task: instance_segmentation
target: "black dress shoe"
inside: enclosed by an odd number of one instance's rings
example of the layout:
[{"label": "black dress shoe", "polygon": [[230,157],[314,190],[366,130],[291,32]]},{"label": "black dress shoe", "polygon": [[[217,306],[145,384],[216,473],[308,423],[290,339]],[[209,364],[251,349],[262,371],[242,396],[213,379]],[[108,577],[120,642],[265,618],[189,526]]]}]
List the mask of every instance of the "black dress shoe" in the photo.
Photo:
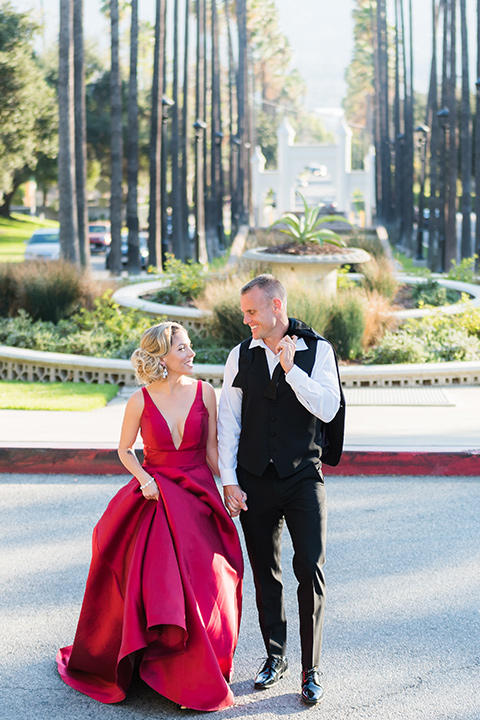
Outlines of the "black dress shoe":
[{"label": "black dress shoe", "polygon": [[318,669],[315,667],[309,670],[304,670],[302,674],[302,692],[301,694],[303,702],[310,705],[317,704],[324,700],[324,690],[320,683]]},{"label": "black dress shoe", "polygon": [[265,662],[262,668],[258,673],[255,679],[254,684],[255,689],[266,689],[271,687],[274,685],[287,674],[288,668],[288,662],[285,656],[279,657],[269,656]]}]

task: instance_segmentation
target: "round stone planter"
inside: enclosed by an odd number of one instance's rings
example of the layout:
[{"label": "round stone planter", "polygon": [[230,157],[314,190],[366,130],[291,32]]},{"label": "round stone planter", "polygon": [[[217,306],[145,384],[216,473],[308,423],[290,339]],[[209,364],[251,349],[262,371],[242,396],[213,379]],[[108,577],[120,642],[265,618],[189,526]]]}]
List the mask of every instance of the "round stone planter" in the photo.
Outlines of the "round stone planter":
[{"label": "round stone planter", "polygon": [[276,254],[265,252],[266,247],[248,249],[241,257],[256,262],[265,267],[271,267],[274,275],[284,283],[294,278],[302,282],[317,283],[325,294],[331,296],[336,295],[337,285],[337,271],[343,264],[358,264],[370,261],[370,254],[359,248],[339,248],[337,253],[321,255],[298,255]]}]

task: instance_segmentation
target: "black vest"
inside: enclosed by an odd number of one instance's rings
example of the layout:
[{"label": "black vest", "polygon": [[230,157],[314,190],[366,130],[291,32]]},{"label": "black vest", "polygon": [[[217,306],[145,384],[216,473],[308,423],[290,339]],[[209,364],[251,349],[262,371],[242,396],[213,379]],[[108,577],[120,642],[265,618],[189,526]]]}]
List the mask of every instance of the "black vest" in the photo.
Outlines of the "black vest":
[{"label": "black vest", "polygon": [[[239,369],[232,385],[243,390],[242,411],[242,424],[237,459],[240,466],[258,476],[262,476],[271,459],[280,477],[286,477],[302,469],[310,463],[320,467],[323,447],[323,461],[335,466],[339,461],[342,452],[345,411],[345,401],[337,368],[341,398],[340,409],[331,423],[324,423],[305,408],[298,400],[294,392],[286,380],[280,364],[276,366],[272,379],[269,372],[265,351],[261,346],[250,348],[251,338],[240,344]],[[327,341],[298,320],[291,318],[287,334],[295,334],[304,338],[308,350],[295,352],[294,363],[310,376],[315,362],[317,341]]]}]

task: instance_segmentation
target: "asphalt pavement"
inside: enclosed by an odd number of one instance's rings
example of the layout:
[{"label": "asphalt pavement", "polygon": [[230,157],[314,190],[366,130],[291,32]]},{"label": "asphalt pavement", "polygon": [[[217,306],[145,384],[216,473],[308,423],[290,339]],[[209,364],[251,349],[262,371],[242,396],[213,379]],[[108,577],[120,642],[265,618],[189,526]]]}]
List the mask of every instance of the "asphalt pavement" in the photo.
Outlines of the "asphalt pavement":
[{"label": "asphalt pavement", "polygon": [[[250,569],[246,570],[243,617],[233,684],[237,705],[215,716],[229,718],[317,717],[332,720],[474,720],[480,719],[480,562],[480,478],[410,477],[326,477],[329,513],[326,573],[328,592],[322,668],[326,699],[320,707],[308,708],[299,699],[300,673],[296,586],[291,567],[292,550],[287,531],[283,543],[283,567],[289,634],[290,675],[269,691],[257,692],[252,689],[252,678],[264,655],[257,623]],[[1,559],[0,720],[18,717],[28,720],[128,719],[196,717],[202,714],[181,711],[136,679],[126,700],[114,706],[102,705],[64,685],[55,668],[56,649],[73,641],[89,564],[92,528],[110,499],[128,476],[5,475],[0,476]]]}]

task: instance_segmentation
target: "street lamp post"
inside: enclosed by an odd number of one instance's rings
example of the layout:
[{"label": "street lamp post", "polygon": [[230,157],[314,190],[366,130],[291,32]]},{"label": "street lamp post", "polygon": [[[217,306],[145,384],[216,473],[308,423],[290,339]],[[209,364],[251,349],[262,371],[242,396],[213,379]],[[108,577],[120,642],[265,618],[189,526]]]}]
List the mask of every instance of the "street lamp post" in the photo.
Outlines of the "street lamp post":
[{"label": "street lamp post", "polygon": [[168,139],[167,126],[170,108],[175,104],[173,100],[164,94],[162,97],[162,135],[161,146],[162,150],[161,155],[160,181],[161,229],[161,255],[162,267],[165,268],[166,253],[169,248],[168,243],[167,208],[167,184],[166,180],[167,176],[167,143]]},{"label": "street lamp post", "polygon": [[203,148],[200,146],[202,142],[204,133],[208,126],[206,122],[198,118],[193,125],[195,133],[195,145],[194,150],[195,172],[194,206],[195,224],[195,261],[205,265],[208,261],[208,257],[206,248],[205,225],[205,210],[203,160]]},{"label": "street lamp post", "polygon": [[419,216],[417,230],[417,245],[416,260],[423,260],[423,245],[424,223],[425,193],[426,152],[427,135],[430,133],[430,128],[426,125],[419,125],[415,131],[419,133],[418,144],[421,165],[420,184],[419,207]]}]

